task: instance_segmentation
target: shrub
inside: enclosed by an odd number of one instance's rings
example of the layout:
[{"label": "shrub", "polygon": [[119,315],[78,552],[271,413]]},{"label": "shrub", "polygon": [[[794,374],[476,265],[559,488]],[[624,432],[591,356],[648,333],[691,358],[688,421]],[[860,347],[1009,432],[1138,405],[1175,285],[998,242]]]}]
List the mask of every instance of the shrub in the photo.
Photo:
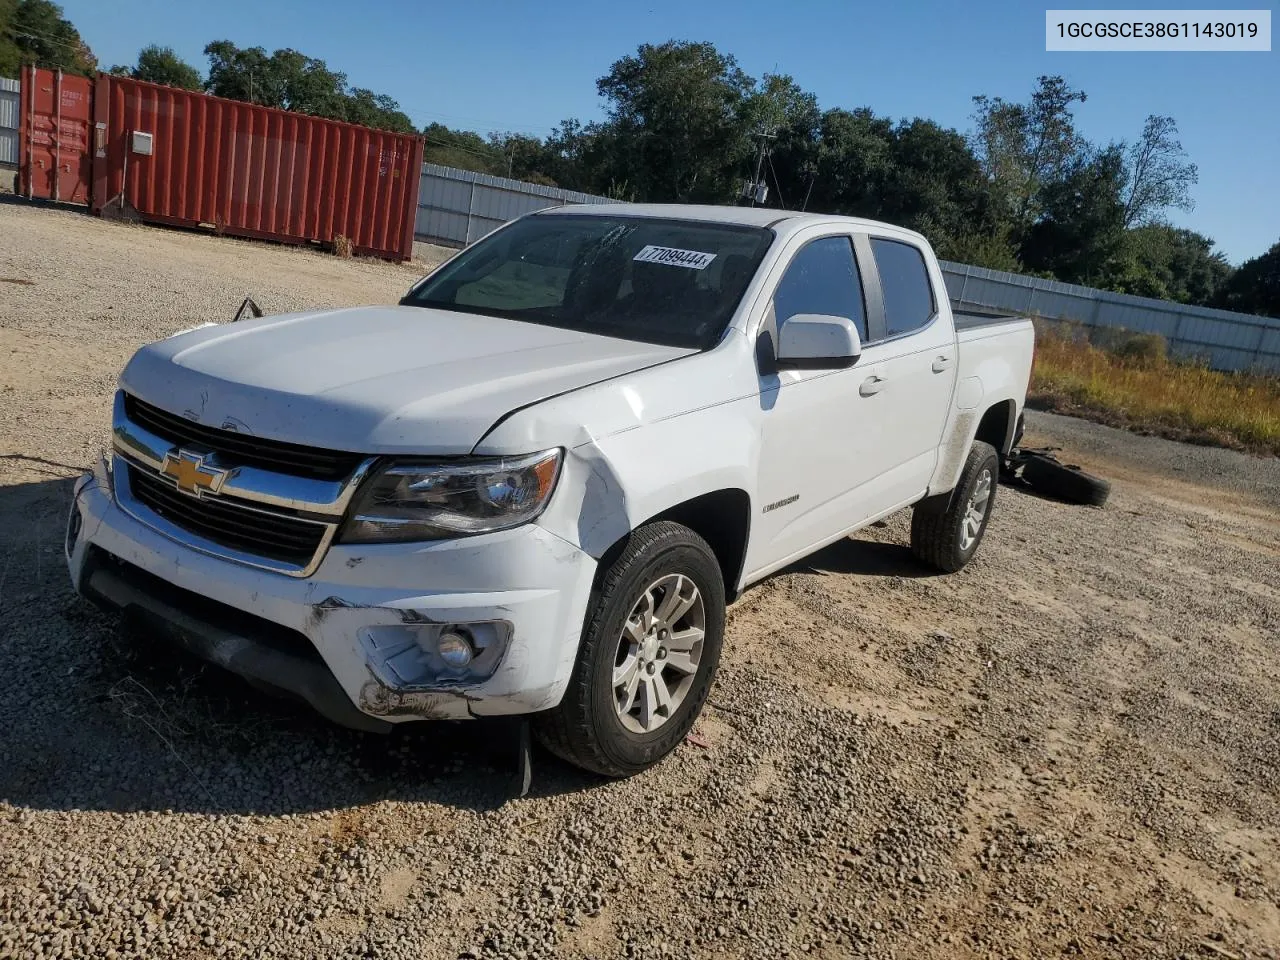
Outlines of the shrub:
[{"label": "shrub", "polygon": [[1163,363],[1168,357],[1167,340],[1159,334],[1150,333],[1128,334],[1111,348],[1112,352],[1122,359],[1141,362],[1156,363]]},{"label": "shrub", "polygon": [[1280,377],[1265,374],[1220,372],[1193,361],[1167,359],[1163,337],[1149,334],[1125,336],[1123,331],[1112,331],[1101,339],[1109,341],[1108,348],[1081,338],[1078,325],[1037,321],[1037,351],[1030,394],[1036,405],[1168,436],[1280,455]]}]

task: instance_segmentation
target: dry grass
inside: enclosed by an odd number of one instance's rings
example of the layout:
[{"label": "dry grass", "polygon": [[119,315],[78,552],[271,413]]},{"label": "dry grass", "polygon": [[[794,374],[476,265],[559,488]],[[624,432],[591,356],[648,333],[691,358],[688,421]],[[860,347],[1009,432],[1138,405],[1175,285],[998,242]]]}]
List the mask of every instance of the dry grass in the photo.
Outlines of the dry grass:
[{"label": "dry grass", "polygon": [[1280,377],[1253,374],[1216,372],[1200,365],[1167,359],[1160,337],[1130,337],[1103,349],[1059,327],[1037,324],[1037,349],[1029,401],[1033,405],[1133,429],[1196,442],[1249,450],[1258,454],[1280,455]]}]

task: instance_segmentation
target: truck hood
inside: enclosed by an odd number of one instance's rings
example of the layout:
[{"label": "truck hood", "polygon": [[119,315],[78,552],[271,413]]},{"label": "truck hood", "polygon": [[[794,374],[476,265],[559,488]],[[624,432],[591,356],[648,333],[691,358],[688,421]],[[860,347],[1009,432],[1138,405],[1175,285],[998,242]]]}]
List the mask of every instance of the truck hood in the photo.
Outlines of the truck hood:
[{"label": "truck hood", "polygon": [[145,401],[205,425],[312,446],[364,453],[460,454],[469,452],[497,420],[513,410],[540,400],[696,352],[493,317],[411,307],[364,307],[276,316],[200,328],[149,345],[136,352],[121,376],[121,387]]}]

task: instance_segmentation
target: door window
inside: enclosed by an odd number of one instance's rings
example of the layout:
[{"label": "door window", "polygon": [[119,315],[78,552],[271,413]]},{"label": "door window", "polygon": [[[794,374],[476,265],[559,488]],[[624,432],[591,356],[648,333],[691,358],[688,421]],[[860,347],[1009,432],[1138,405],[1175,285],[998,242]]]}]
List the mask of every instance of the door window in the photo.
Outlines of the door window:
[{"label": "door window", "polygon": [[864,342],[867,337],[866,315],[862,287],[854,256],[851,239],[846,236],[834,236],[814,240],[801,249],[792,260],[773,297],[776,322],[781,324],[796,314],[818,314],[842,317],[854,321]]},{"label": "door window", "polygon": [[926,325],[934,315],[936,308],[925,262],[920,249],[910,244],[879,238],[872,238],[870,242],[879,275],[883,296],[887,336],[892,337],[909,333]]}]

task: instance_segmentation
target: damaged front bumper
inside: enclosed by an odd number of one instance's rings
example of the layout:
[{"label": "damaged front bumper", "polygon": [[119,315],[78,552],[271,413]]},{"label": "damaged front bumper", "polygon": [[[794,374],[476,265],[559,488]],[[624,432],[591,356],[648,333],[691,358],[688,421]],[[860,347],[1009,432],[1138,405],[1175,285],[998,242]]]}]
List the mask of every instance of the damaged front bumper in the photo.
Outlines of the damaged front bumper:
[{"label": "damaged front bumper", "polygon": [[[421,718],[461,719],[475,716],[526,714],[557,705],[572,672],[596,561],[576,547],[535,524],[479,537],[425,543],[331,546],[313,576],[303,579],[249,567],[193,550],[134,519],[115,504],[106,462],[77,483],[67,530],[67,558],[76,591],[104,606],[133,612],[189,650],[256,683],[300,696],[333,721],[361,729],[386,729],[390,723]],[[444,630],[459,628],[472,638],[478,655],[467,670],[443,668],[431,646]]]}]

